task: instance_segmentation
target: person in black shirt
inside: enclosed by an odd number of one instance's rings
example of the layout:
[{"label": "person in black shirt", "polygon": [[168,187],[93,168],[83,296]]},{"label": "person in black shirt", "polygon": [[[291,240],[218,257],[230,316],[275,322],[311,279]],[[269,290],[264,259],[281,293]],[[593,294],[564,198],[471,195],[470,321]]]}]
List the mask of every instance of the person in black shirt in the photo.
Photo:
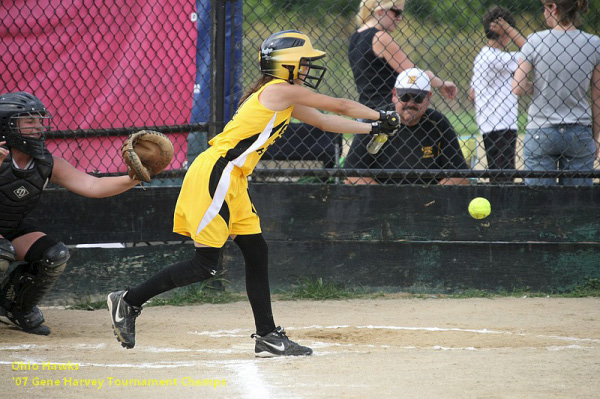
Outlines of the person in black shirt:
[{"label": "person in black shirt", "polygon": [[[391,35],[397,25],[402,19],[405,0],[362,0],[356,20],[359,27],[350,38],[348,55],[359,97],[359,102],[372,108],[377,109],[390,106],[392,98],[392,91],[397,75],[405,70],[415,66]],[[436,76],[433,72],[427,71],[433,87],[439,89],[443,96],[453,99],[457,90],[456,85],[450,81],[445,81]]]},{"label": "person in black shirt", "polygon": [[39,98],[27,92],[14,92],[0,95],[0,320],[5,321],[31,334],[50,335],[50,329],[44,324],[45,320],[41,311],[37,306],[65,269],[70,256],[68,247],[63,243],[45,234],[35,225],[35,221],[27,218],[39,202],[47,184],[51,182],[77,194],[92,198],[99,198],[117,195],[141,183],[127,176],[95,177],[77,169],[62,158],[51,155],[45,144],[45,134],[50,131],[52,116]]},{"label": "person in black shirt", "polygon": [[[416,68],[411,68],[401,73],[397,78],[393,92],[393,102],[401,120],[400,130],[386,142],[377,154],[370,154],[366,149],[371,137],[355,137],[344,163],[344,169],[468,169],[467,165],[458,141],[457,135],[447,118],[441,113],[428,107],[430,103],[431,91],[431,81],[426,72]],[[469,184],[466,178],[386,178],[348,177],[347,184]]]}]

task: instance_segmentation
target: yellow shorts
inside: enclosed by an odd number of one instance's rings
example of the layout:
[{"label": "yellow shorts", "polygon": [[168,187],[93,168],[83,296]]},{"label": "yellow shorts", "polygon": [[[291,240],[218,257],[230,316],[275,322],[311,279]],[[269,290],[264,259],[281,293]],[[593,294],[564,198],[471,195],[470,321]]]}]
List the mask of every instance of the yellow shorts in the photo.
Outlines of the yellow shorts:
[{"label": "yellow shorts", "polygon": [[173,232],[191,237],[195,242],[212,247],[219,248],[223,246],[230,235],[244,235],[261,233],[260,220],[249,196],[247,178],[241,174],[241,170],[230,162],[213,154],[208,150],[197,157],[187,172],[184,179],[175,210]]}]

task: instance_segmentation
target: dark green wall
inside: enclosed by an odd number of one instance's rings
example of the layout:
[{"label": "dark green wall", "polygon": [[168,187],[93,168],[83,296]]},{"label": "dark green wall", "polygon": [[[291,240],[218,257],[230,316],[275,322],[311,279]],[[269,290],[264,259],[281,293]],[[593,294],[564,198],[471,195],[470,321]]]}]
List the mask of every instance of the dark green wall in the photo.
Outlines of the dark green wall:
[{"label": "dark green wall", "polygon": [[[322,277],[327,280],[362,286],[426,292],[448,292],[460,289],[524,289],[555,291],[569,290],[589,278],[600,278],[600,224],[599,220],[600,188],[541,188],[488,186],[446,187],[339,186],[335,185],[252,184],[251,194],[260,216],[264,234],[269,244],[272,288],[289,285],[301,277]],[[171,233],[172,213],[178,192],[177,188],[150,187],[145,190],[137,188],[114,198],[89,200],[64,191],[49,190],[34,216],[46,232],[70,244],[80,243],[158,241],[184,241],[183,237]],[[111,249],[73,249],[69,267],[47,300],[54,303],[60,298],[81,299],[133,284],[172,262],[191,256],[192,246],[188,240],[187,244]],[[233,288],[242,291],[244,284],[243,259],[235,244],[227,242],[223,264]],[[492,214],[484,220],[473,220],[467,212],[468,201],[477,196],[487,197],[492,205]]]}]

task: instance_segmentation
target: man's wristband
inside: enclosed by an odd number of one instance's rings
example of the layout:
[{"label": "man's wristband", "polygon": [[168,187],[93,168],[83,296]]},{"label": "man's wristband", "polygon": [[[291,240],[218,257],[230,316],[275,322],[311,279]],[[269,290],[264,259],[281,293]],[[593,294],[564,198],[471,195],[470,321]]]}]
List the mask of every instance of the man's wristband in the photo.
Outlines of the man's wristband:
[{"label": "man's wristband", "polygon": [[379,110],[378,109],[379,114],[379,118],[378,121],[384,121],[387,117],[387,113],[385,111]]}]

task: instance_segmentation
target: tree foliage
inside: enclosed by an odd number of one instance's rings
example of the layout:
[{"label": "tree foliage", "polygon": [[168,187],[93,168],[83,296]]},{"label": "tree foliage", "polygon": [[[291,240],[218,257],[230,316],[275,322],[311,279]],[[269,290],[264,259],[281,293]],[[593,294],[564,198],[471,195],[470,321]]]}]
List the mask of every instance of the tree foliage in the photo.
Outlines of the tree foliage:
[{"label": "tree foliage", "polygon": [[[508,8],[517,16],[529,15],[530,18],[541,19],[543,9],[541,0],[406,0],[406,14],[408,18],[414,18],[422,21],[426,20],[448,24],[459,29],[478,29],[481,16],[485,10],[494,5],[498,5]],[[357,13],[360,0],[245,0],[245,6],[252,10],[260,9],[271,10],[266,15],[274,18],[287,16],[294,14],[305,17],[314,17],[326,14],[350,17]],[[600,0],[589,0],[589,7],[590,13],[583,18],[584,27],[592,31],[596,31],[600,25]]]}]

